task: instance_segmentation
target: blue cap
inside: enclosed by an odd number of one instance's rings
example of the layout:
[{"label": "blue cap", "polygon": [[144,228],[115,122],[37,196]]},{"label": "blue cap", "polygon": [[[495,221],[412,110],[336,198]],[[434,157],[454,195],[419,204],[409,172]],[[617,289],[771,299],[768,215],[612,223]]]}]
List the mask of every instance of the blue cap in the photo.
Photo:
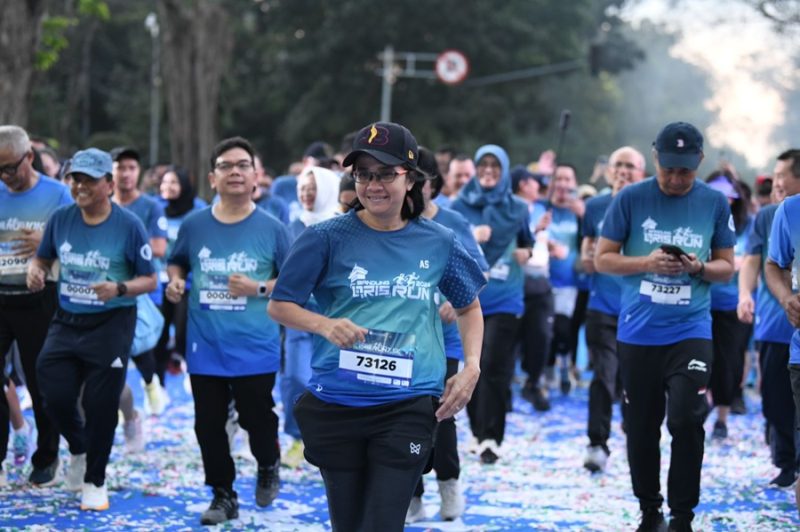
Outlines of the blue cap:
[{"label": "blue cap", "polygon": [[100,179],[112,173],[112,159],[109,153],[95,148],[87,148],[89,149],[78,151],[71,160],[69,174],[82,173],[96,179]]},{"label": "blue cap", "polygon": [[696,170],[699,165],[703,155],[703,135],[692,125],[685,122],[675,122],[667,125],[660,131],[653,145],[657,152],[659,165],[665,168],[684,168],[692,170]]}]

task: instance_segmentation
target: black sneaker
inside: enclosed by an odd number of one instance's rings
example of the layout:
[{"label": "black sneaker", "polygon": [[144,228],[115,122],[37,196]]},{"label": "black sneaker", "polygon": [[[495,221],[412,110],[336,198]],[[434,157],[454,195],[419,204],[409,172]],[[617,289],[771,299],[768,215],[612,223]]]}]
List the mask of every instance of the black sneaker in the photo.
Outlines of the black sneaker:
[{"label": "black sneaker", "polygon": [[545,412],[550,410],[551,406],[545,390],[538,386],[530,386],[526,385],[522,391],[522,397],[531,403],[536,411]]},{"label": "black sneaker", "polygon": [[265,507],[271,504],[278,495],[280,486],[280,477],[279,473],[280,463],[280,459],[272,466],[258,467],[255,496],[256,500],[256,504],[260,507]]},{"label": "black sneaker", "polygon": [[490,448],[486,448],[480,455],[480,460],[481,464],[487,465],[491,465],[496,463],[499,458],[497,454]]},{"label": "black sneaker", "polygon": [[666,532],[667,528],[667,525],[665,521],[664,516],[660,509],[654,508],[650,508],[648,509],[643,509],[641,521],[639,526],[636,530],[636,532]]},{"label": "black sneaker", "polygon": [[670,532],[692,532],[691,519],[684,517],[675,517],[670,520],[668,530]]},{"label": "black sneaker", "polygon": [[52,464],[42,468],[34,467],[29,476],[30,483],[38,487],[48,487],[60,482],[61,478],[59,472],[59,461],[57,457]]},{"label": "black sneaker", "polygon": [[733,398],[731,402],[730,409],[731,414],[738,415],[743,415],[747,414],[747,408],[743,396],[738,395]]},{"label": "black sneaker", "polygon": [[714,424],[712,434],[712,438],[718,440],[722,440],[728,438],[728,431],[726,423],[718,420]]},{"label": "black sneaker", "polygon": [[231,519],[238,518],[238,506],[237,492],[223,488],[215,487],[213,489],[214,497],[208,509],[201,514],[201,524],[206,525],[215,525]]},{"label": "black sneaker", "polygon": [[793,468],[787,468],[781,469],[780,473],[776,477],[771,480],[769,484],[776,487],[781,488],[788,488],[792,486],[796,480],[797,476]]}]

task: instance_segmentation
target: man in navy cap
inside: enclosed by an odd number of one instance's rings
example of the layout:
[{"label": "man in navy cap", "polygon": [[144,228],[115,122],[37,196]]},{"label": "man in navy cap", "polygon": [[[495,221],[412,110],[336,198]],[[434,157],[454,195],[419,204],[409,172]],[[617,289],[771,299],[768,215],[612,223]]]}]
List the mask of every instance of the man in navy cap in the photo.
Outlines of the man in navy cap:
[{"label": "man in navy cap", "polygon": [[703,157],[703,136],[692,124],[676,122],[664,127],[655,141],[653,153],[657,176],[625,188],[614,199],[607,212],[596,251],[595,264],[597,272],[623,275],[617,337],[626,412],[627,451],[634,493],[639,500],[642,518],[639,530],[664,530],[665,523],[661,508],[663,501],[660,488],[660,428],[666,410],[668,429],[673,438],[667,498],[671,511],[670,530],[690,530],[695,508],[699,501],[700,478],[704,449],[703,422],[708,410],[706,391],[710,378],[712,351],[709,282],[727,282],[733,274],[734,225],[726,198],[696,179],[697,169]]}]

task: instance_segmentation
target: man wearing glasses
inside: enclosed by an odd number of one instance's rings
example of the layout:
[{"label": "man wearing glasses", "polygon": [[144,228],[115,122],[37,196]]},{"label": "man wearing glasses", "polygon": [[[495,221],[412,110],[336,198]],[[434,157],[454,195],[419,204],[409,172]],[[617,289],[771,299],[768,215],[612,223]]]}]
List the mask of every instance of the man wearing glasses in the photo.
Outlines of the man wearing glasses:
[{"label": "man wearing glasses", "polygon": [[[35,171],[32,166],[34,156],[28,135],[24,129],[10,125],[0,126],[0,227],[0,357],[4,357],[15,339],[19,348],[26,384],[31,394],[38,435],[36,452],[32,456],[33,469],[28,480],[34,485],[42,487],[55,484],[58,480],[58,455],[59,435],[43,408],[36,372],[36,362],[57,304],[55,278],[49,275],[42,291],[34,294],[26,286],[27,267],[41,240],[45,224],[53,211],[72,202],[68,187]],[[9,438],[9,408],[5,394],[0,392],[0,457],[5,457]],[[5,472],[0,468],[0,488],[6,484]]]},{"label": "man wearing glasses", "polygon": [[221,141],[215,148],[211,160],[210,185],[219,195],[219,202],[208,208],[191,213],[182,224],[168,262],[169,281],[165,296],[174,303],[178,303],[186,289],[186,275],[193,272],[189,301],[186,361],[191,380],[195,409],[195,431],[201,451],[207,484],[213,489],[213,502],[200,518],[203,525],[217,524],[238,517],[238,499],[233,487],[235,469],[225,428],[230,400],[234,399],[240,426],[248,432],[251,451],[258,463],[255,497],[258,507],[269,506],[278,494],[280,452],[278,444],[278,419],[273,409],[272,391],[280,364],[279,326],[266,315],[266,307],[280,266],[288,250],[288,234],[281,222],[255,206],[251,198],[256,179],[253,148],[246,139],[235,137]]}]

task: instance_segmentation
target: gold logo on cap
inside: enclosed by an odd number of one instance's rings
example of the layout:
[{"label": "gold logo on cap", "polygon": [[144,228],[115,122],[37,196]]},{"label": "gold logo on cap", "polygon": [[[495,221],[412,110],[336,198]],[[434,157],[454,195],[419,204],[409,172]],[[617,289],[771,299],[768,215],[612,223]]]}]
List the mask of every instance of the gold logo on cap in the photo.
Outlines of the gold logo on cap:
[{"label": "gold logo on cap", "polygon": [[414,159],[414,156],[413,151],[409,150],[408,151],[408,158],[412,160]]},{"label": "gold logo on cap", "polygon": [[374,124],[371,127],[370,131],[370,135],[367,141],[369,145],[370,144],[371,144],[373,140],[377,137],[379,132],[378,131]]}]

